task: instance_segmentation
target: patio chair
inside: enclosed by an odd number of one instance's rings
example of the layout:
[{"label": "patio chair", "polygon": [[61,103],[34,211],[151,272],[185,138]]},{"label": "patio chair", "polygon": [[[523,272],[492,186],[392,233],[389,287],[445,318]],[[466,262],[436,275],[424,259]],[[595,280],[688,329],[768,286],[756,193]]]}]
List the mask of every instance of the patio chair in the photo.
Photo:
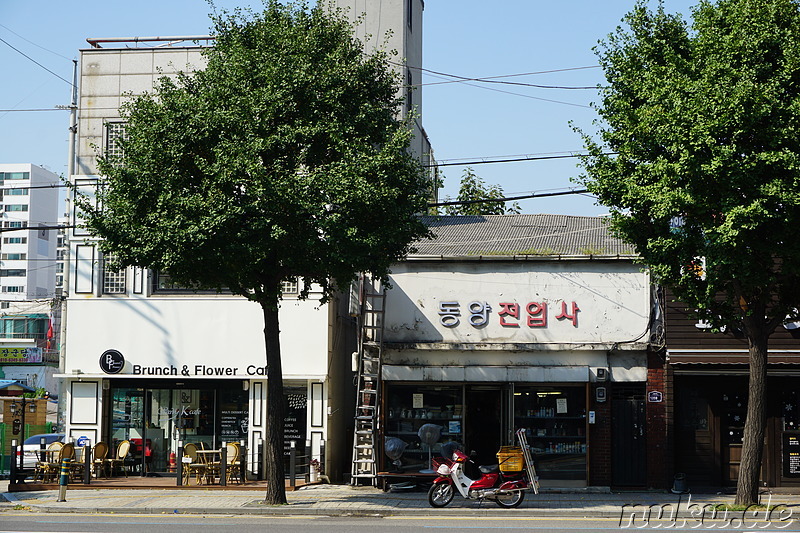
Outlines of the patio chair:
[{"label": "patio chair", "polygon": [[[230,482],[235,476],[241,483],[241,477],[239,472],[240,447],[238,442],[230,442],[226,444],[226,482]],[[221,475],[221,461],[215,461],[208,465],[209,472],[212,477]]]},{"label": "patio chair", "polygon": [[106,476],[106,461],[109,448],[108,443],[101,441],[95,445],[93,452],[92,471],[95,477],[99,477],[101,472],[105,478]]},{"label": "patio chair", "polygon": [[56,475],[60,466],[59,452],[63,448],[64,443],[57,441],[52,443],[46,448],[45,455],[45,459],[36,462],[33,481],[47,481]]},{"label": "patio chair", "polygon": [[110,475],[113,476],[115,468],[119,467],[127,478],[127,468],[125,464],[125,461],[130,450],[131,444],[129,440],[122,440],[117,447],[116,453],[114,457],[108,458],[104,461],[108,466]]},{"label": "patio chair", "polygon": [[196,480],[196,484],[201,484],[203,480],[207,477],[209,471],[208,466],[203,455],[197,454],[198,445],[193,443],[188,443],[184,445],[184,457],[190,458],[191,462],[184,463],[183,468],[183,484],[188,485],[193,474]]}]

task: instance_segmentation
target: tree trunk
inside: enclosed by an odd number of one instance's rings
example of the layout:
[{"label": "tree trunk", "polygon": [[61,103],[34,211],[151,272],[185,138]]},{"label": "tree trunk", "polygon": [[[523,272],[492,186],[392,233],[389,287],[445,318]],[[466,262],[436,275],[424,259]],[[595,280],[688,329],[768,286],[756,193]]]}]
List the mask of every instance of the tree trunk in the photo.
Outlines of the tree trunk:
[{"label": "tree trunk", "polygon": [[279,505],[287,503],[285,488],[285,478],[283,464],[284,432],[284,401],[279,333],[279,322],[277,302],[261,302],[264,319],[264,331],[266,351],[267,375],[267,405],[265,453],[266,457],[266,479],[267,485],[265,499],[265,504]]},{"label": "tree trunk", "polygon": [[[756,326],[745,327],[749,345],[749,378],[747,411],[743,437],[742,454],[737,484],[736,505],[750,505],[758,502],[758,495],[760,476],[764,445],[766,424],[766,388],[768,336],[764,322],[762,319]],[[759,322],[756,318],[753,322]]]}]

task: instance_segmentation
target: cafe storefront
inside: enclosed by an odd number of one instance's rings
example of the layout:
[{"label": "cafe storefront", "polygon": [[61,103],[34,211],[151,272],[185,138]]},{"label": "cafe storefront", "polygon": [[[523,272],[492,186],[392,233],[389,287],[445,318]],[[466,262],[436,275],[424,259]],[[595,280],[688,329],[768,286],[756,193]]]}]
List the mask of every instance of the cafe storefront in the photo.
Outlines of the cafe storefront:
[{"label": "cafe storefront", "polygon": [[[201,448],[218,449],[232,440],[244,445],[248,472],[252,478],[263,473],[263,444],[269,419],[262,315],[259,306],[238,297],[206,294],[179,295],[139,294],[132,292],[122,297],[93,296],[71,298],[68,302],[67,348],[64,360],[62,400],[66,435],[75,441],[107,442],[113,455],[119,442],[127,440],[132,445],[125,463],[129,472],[154,476],[174,474],[180,447],[191,442]],[[286,450],[293,440],[300,456],[310,447],[312,455],[318,459],[328,438],[329,348],[328,340],[330,309],[313,302],[286,298],[281,308],[281,339],[283,358]]]}]

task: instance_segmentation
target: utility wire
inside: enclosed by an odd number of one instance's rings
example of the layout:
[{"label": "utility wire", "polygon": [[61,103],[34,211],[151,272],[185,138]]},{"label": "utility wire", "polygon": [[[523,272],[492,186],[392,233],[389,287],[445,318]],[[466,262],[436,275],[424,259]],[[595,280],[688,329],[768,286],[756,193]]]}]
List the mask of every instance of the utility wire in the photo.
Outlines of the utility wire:
[{"label": "utility wire", "polygon": [[475,81],[487,83],[505,84],[512,85],[551,89],[598,89],[598,86],[574,86],[544,85],[501,80],[500,78],[534,75],[592,68],[599,68],[599,64],[595,66],[579,67],[563,69],[506,75],[486,77],[472,78],[430,70],[419,67],[410,67],[432,74],[449,77],[456,78],[455,80],[422,84],[416,86],[445,84],[450,83],[457,83],[467,81]]},{"label": "utility wire", "polygon": [[72,87],[74,84],[46,67],[12,45],[0,37],[0,42],[2,42],[20,54],[40,67],[68,84]]},{"label": "utility wire", "polygon": [[[483,89],[516,96],[542,101],[584,108],[591,109],[591,106],[569,102],[545,98],[538,97],[530,95],[508,91],[476,84],[471,82],[463,81],[463,84]],[[437,76],[434,73],[430,75]]]},{"label": "utility wire", "polygon": [[572,190],[548,193],[533,193],[531,194],[512,197],[494,198],[462,201],[450,201],[434,203],[429,203],[427,207],[438,207],[456,205],[469,205],[481,203],[496,202],[505,202],[535,198],[560,196],[576,194],[583,194],[589,192],[587,189],[572,189]]},{"label": "utility wire", "polygon": [[13,112],[32,112],[53,111],[59,111],[70,110],[67,108],[63,109],[57,108],[38,108],[36,109],[0,109],[0,112],[6,112],[4,113]]},{"label": "utility wire", "polygon": [[[452,162],[423,165],[425,168],[429,168],[449,166],[468,166],[482,164],[517,162],[526,161],[549,160],[556,159],[573,158],[586,157],[586,154],[571,154],[567,155],[537,156],[526,157],[528,156],[514,158],[498,159],[489,161],[483,160]],[[614,152],[607,152],[600,155],[618,155]]]},{"label": "utility wire", "polygon": [[72,62],[72,59],[62,55],[52,50],[50,50],[28,39],[12,30],[8,27],[0,23],[0,27],[4,28],[11,33],[15,35],[25,41],[43,50],[60,57],[65,59]]}]

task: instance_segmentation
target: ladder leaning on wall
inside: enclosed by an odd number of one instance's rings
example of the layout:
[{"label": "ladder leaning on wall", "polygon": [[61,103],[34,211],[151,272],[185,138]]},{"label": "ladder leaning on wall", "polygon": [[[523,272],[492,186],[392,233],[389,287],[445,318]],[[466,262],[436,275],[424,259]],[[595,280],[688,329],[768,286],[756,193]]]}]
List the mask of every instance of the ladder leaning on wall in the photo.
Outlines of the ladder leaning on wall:
[{"label": "ladder leaning on wall", "polygon": [[377,470],[380,405],[380,380],[386,298],[386,293],[381,282],[364,274],[360,281],[359,293],[357,371],[356,386],[357,394],[354,421],[354,431],[351,478],[351,484],[358,485],[360,481],[368,481],[373,485],[377,485]]}]

